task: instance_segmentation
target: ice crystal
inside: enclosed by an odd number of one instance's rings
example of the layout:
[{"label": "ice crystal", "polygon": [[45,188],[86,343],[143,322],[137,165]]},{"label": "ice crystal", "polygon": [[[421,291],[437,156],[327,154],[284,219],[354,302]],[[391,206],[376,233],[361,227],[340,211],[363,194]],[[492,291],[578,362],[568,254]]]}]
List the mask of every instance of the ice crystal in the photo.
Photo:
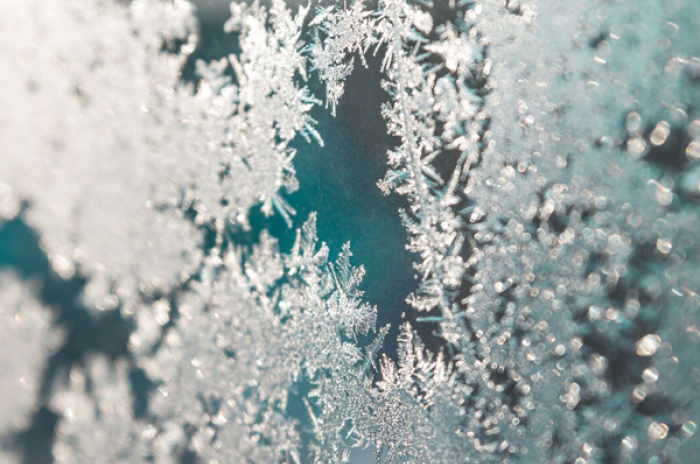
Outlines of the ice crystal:
[{"label": "ice crystal", "polygon": [[71,371],[68,385],[54,395],[51,407],[64,418],[57,430],[57,441],[54,447],[54,456],[57,463],[100,463],[129,462],[134,463],[149,462],[148,438],[153,436],[154,432],[151,426],[134,422],[130,398],[130,387],[128,381],[128,367],[124,361],[111,367],[105,358],[93,358],[88,360],[84,369]]},{"label": "ice crystal", "polygon": [[[299,86],[295,78],[296,72],[306,77],[306,60],[302,52],[303,44],[300,40],[301,29],[308,10],[300,7],[296,17],[292,15],[281,0],[274,0],[269,12],[272,28],[267,28],[267,11],[258,7],[248,8],[232,3],[232,16],[225,25],[225,31],[239,31],[242,50],[240,56],[230,55],[230,60],[238,81],[238,95],[233,98],[237,109],[230,118],[226,132],[232,145],[230,165],[225,165],[232,183],[222,200],[244,193],[249,197],[246,204],[238,206],[238,212],[245,214],[255,201],[263,201],[263,211],[269,215],[276,209],[289,221],[289,214],[294,212],[277,192],[283,187],[294,192],[297,184],[291,162],[296,151],[288,146],[298,133],[307,138],[314,137],[320,142],[320,138],[314,129],[314,120],[307,114],[316,101],[303,86]],[[224,86],[221,91],[224,98],[230,100],[232,96]],[[238,183],[247,178],[251,181],[251,186],[242,186]]]},{"label": "ice crystal", "polygon": [[[211,256],[202,272],[202,279],[179,302],[180,323],[165,335],[163,344],[153,357],[144,349],[139,362],[160,385],[153,399],[153,411],[166,423],[177,424],[181,429],[192,428],[192,446],[206,462],[299,462],[299,423],[287,415],[289,395],[304,382],[312,384],[310,409],[344,401],[331,388],[349,375],[361,380],[364,355],[353,343],[359,334],[366,334],[375,327],[376,309],[359,300],[362,294],[357,288],[364,272],[349,265],[350,251],[346,245],[335,263],[328,263],[328,247],[317,242],[313,216],[299,231],[294,247],[289,255],[281,256],[274,239],[264,233],[250,252],[230,248],[223,257]],[[316,420],[322,421],[325,413],[320,413]],[[145,338],[138,332],[134,335],[140,340]]]},{"label": "ice crystal", "polygon": [[[315,101],[295,79],[295,72],[305,73],[305,62],[298,37],[306,9],[294,16],[278,1],[269,13],[273,29],[267,28],[267,12],[259,8],[244,9],[226,25],[240,34],[241,54],[217,62],[196,64],[201,79],[196,89],[180,82],[180,70],[197,41],[191,4],[181,1],[138,0],[128,7],[112,2],[10,2],[3,5],[2,63],[7,70],[19,61],[17,72],[4,75],[2,102],[6,126],[1,142],[7,152],[0,162],[3,181],[19,196],[32,202],[26,219],[41,230],[53,230],[42,237],[57,268],[65,275],[74,274],[76,266],[92,276],[88,298],[99,304],[116,281],[119,296],[131,299],[141,285],[164,290],[196,269],[202,235],[185,217],[188,207],[197,211],[199,223],[213,220],[246,224],[248,209],[259,203],[267,215],[277,209],[287,220],[293,212],[277,192],[296,189],[290,142],[297,134],[317,137],[308,111]],[[167,44],[180,45],[177,54],[162,53]],[[232,66],[237,79],[234,84],[225,70]],[[129,242],[128,249],[113,245]]]},{"label": "ice crystal", "polygon": [[371,12],[364,9],[363,2],[353,2],[352,7],[339,9],[331,6],[319,10],[309,25],[315,28],[316,35],[314,45],[311,49],[311,57],[314,69],[326,86],[326,104],[331,107],[331,111],[335,116],[335,108],[344,92],[344,80],[352,73],[354,65],[352,57],[346,60],[347,55],[359,52],[363,64],[367,66],[364,56],[372,42],[373,37],[370,31],[372,23],[368,18]]},{"label": "ice crystal", "polygon": [[[91,344],[63,374],[45,366],[61,337],[50,317],[29,286],[10,273],[0,274],[2,389],[14,401],[0,401],[1,454],[13,451],[4,445],[27,427],[39,401],[59,416],[53,452],[56,462],[297,462],[340,463],[351,461],[353,449],[372,448],[379,462],[424,463],[491,462],[682,462],[698,421],[698,309],[700,150],[700,6],[691,0],[554,3],[535,0],[491,0],[436,3],[395,0],[320,5],[309,19],[310,5],[293,11],[280,0],[266,6],[232,3],[224,31],[236,39],[237,53],[209,62],[194,59],[201,42],[192,5],[184,0],[86,1],[14,0],[0,4],[0,66],[3,70],[0,92],[0,218],[24,222],[36,232],[51,262],[50,283],[87,281],[80,304],[117,318],[128,333],[122,352],[102,353]],[[380,110],[394,144],[387,154],[387,174],[377,185],[386,194],[402,194],[407,206],[398,212],[408,233],[407,249],[416,255],[416,290],[405,298],[413,309],[401,323],[394,357],[383,349],[391,325],[377,327],[378,311],[360,290],[365,269],[352,265],[349,243],[333,261],[312,213],[286,252],[268,230],[250,230],[250,209],[279,214],[293,228],[294,209],[284,197],[298,188],[293,162],[299,137],[322,144],[311,111],[318,102],[306,82],[319,77],[331,116],[342,103],[358,57],[366,68],[377,58],[387,100]],[[193,65],[193,83],[182,76]]]},{"label": "ice crystal", "polygon": [[[40,230],[51,230],[41,237],[58,272],[66,276],[76,273],[76,267],[96,277],[90,281],[89,296],[100,303],[113,281],[118,279],[120,292],[133,295],[141,281],[153,285],[165,285],[187,270],[197,253],[195,246],[199,240],[190,224],[177,211],[177,198],[157,194],[171,188],[169,180],[177,174],[177,163],[166,160],[175,155],[165,146],[158,147],[158,140],[166,137],[164,126],[153,122],[150,108],[176,81],[177,66],[158,51],[163,40],[158,26],[146,21],[153,29],[136,31],[137,16],[158,3],[139,1],[133,3],[133,12],[114,2],[3,2],[0,9],[3,32],[0,36],[0,60],[2,68],[14,72],[3,72],[1,101],[3,130],[0,143],[4,151],[0,164],[1,179],[20,197],[30,200],[32,206],[26,212],[27,221]],[[189,9],[188,2],[175,2],[169,8]],[[178,34],[187,30],[184,26],[167,31]],[[134,33],[142,33],[143,41],[133,40]],[[172,16],[182,16],[183,12],[171,11]]]},{"label": "ice crystal", "polygon": [[25,428],[39,400],[42,373],[46,364],[46,360],[60,344],[62,340],[62,331],[52,328],[52,316],[50,311],[36,300],[33,295],[34,291],[29,284],[22,282],[18,275],[8,271],[1,271],[0,276],[0,368],[3,374],[0,378],[0,395],[8,400],[0,402],[0,440],[7,440],[12,434],[17,433]]},{"label": "ice crystal", "polygon": [[[681,27],[679,13],[695,10],[688,5],[642,10],[622,2],[598,7],[595,20],[588,13],[594,6],[586,2],[572,15],[567,6],[538,8],[536,2],[485,2],[466,5],[455,21],[434,27],[428,10],[397,1],[380,2],[369,30],[386,49],[383,61],[392,102],[383,109],[389,131],[400,138],[401,146],[389,153],[390,170],[380,187],[408,195],[412,208],[403,214],[411,238],[408,248],[420,255],[421,288],[410,300],[418,310],[432,310],[435,315],[418,319],[441,323],[441,336],[450,343],[456,381],[445,382],[452,391],[442,404],[423,406],[426,414],[451,404],[464,415],[451,422],[444,410],[434,418],[436,432],[418,427],[420,414],[412,414],[411,437],[433,445],[413,456],[417,443],[396,452],[408,462],[440,462],[521,459],[540,461],[631,459],[635,456],[672,455],[674,445],[666,445],[669,411],[659,405],[677,402],[690,409],[690,389],[678,396],[662,384],[691,385],[672,367],[661,384],[653,370],[638,386],[630,377],[644,378],[641,360],[622,365],[627,356],[654,357],[663,339],[659,334],[645,332],[650,326],[671,331],[676,354],[691,349],[676,320],[692,320],[697,297],[689,278],[696,270],[694,241],[688,241],[678,260],[666,261],[676,234],[692,233],[699,216],[673,192],[675,174],[663,168],[687,161],[669,159],[677,148],[666,143],[684,144],[683,127],[692,121],[696,90],[685,81],[697,73],[688,57],[699,51],[683,49],[697,40],[698,24]],[[398,420],[404,409],[441,390],[408,380],[387,363],[382,370],[381,390],[407,389],[422,393],[395,403],[391,415]],[[458,159],[448,178],[442,179],[432,165],[448,153]],[[374,439],[398,451],[402,438],[382,439],[391,430],[387,424]],[[641,108],[659,122],[647,132],[638,121]],[[650,44],[671,33],[662,56]],[[631,117],[633,128],[620,132],[619,121]],[[416,357],[402,358],[398,370],[413,366]],[[654,25],[640,40],[637,24]],[[448,457],[457,441],[469,446]],[[679,127],[674,143],[670,119]],[[666,305],[666,297],[687,302]],[[437,448],[446,454],[427,459]],[[630,57],[626,46],[641,51]],[[644,250],[655,245],[657,257]],[[670,206],[686,211],[679,217]],[[624,45],[612,46],[622,36]],[[664,89],[662,98],[653,89]]]},{"label": "ice crystal", "polygon": [[[456,232],[460,221],[452,210],[457,200],[454,191],[466,165],[474,156],[475,136],[469,128],[478,109],[479,97],[469,89],[467,77],[472,75],[480,50],[479,46],[455,25],[449,22],[440,26],[440,40],[427,44],[426,36],[433,31],[432,15],[418,7],[401,0],[381,1],[371,20],[363,20],[371,14],[362,9],[362,2],[355,2],[349,10],[336,13],[341,19],[325,20],[322,30],[327,37],[326,46],[311,53],[316,67],[323,69],[319,74],[329,88],[329,101],[335,105],[334,89],[340,85],[337,81],[347,74],[346,55],[371,44],[385,47],[383,65],[387,75],[384,85],[393,100],[382,109],[390,132],[401,140],[401,145],[388,154],[391,170],[379,185],[385,193],[395,190],[410,197],[411,209],[401,213],[411,238],[408,248],[421,256],[422,262],[416,267],[422,277],[422,285],[409,299],[417,309],[429,310],[438,305],[450,305],[444,299],[459,283],[464,270],[460,252],[464,239]],[[462,152],[452,177],[444,180],[431,164],[443,148],[455,148]],[[365,30],[367,37],[345,36],[339,28],[347,22],[353,17],[352,24],[369,23],[362,28],[355,26],[352,30]],[[424,59],[416,50],[423,46],[427,52],[442,56],[444,63],[438,64]],[[437,72],[441,67],[449,69],[450,73],[437,78]],[[320,18],[332,17],[332,10],[325,10]]]}]

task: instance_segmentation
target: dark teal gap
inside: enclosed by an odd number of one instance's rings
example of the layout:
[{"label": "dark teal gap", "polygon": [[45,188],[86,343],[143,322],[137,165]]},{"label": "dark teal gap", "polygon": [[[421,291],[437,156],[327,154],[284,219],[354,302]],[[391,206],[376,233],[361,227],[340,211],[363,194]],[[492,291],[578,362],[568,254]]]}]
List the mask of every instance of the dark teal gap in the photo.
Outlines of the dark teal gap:
[{"label": "dark teal gap", "polygon": [[[364,266],[366,274],[362,287],[365,300],[378,308],[377,330],[390,323],[391,329],[385,340],[382,352],[396,360],[396,341],[400,325],[407,320],[414,321],[417,314],[406,304],[406,297],[417,288],[418,282],[413,267],[417,257],[406,250],[408,238],[398,213],[399,208],[408,208],[406,198],[397,194],[383,196],[376,184],[387,172],[387,151],[397,146],[401,141],[387,134],[386,123],[381,115],[381,106],[388,101],[388,95],[381,87],[381,53],[377,57],[367,56],[368,68],[363,67],[357,58],[353,72],[347,80],[345,93],[337,109],[337,117],[331,116],[330,109],[318,106],[312,110],[312,116],[318,123],[316,127],[324,142],[323,148],[314,140],[309,142],[298,136],[291,145],[297,152],[294,163],[300,186],[298,190],[284,196],[297,212],[293,219],[293,227],[289,228],[278,214],[266,219],[257,207],[250,212],[251,231],[235,231],[233,242],[240,244],[254,244],[263,229],[279,240],[282,252],[290,252],[298,229],[313,211],[317,212],[317,229],[319,240],[328,243],[331,259],[335,259],[344,243],[350,242],[353,255],[353,265]],[[228,9],[223,9],[200,16],[201,36],[197,49],[186,66],[182,77],[187,81],[196,82],[194,62],[199,59],[212,61],[240,51],[236,34],[223,33],[223,25],[228,18]],[[414,325],[432,348],[440,345],[432,335],[435,325],[422,323]],[[325,88],[318,80],[315,73],[311,73],[308,85],[312,94],[324,100]],[[367,345],[375,334],[360,340],[361,345]]]}]

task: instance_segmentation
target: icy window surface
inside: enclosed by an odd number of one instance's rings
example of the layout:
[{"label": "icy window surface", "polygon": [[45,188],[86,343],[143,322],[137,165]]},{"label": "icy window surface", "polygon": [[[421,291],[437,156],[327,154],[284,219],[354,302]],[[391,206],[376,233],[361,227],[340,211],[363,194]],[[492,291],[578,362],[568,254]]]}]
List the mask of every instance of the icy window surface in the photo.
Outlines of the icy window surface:
[{"label": "icy window surface", "polygon": [[[448,463],[695,463],[700,457],[696,426],[700,412],[700,4],[694,0],[497,0],[254,2],[163,0],[4,0],[0,10],[0,463]],[[381,163],[383,176],[356,178],[364,166],[347,168],[347,144],[376,153],[365,172]]]},{"label": "icy window surface", "polygon": [[[42,382],[42,372],[45,368],[46,360],[61,343],[64,334],[59,330],[52,330],[52,313],[33,297],[31,283],[23,283],[17,275],[9,271],[1,271],[0,276],[0,357],[2,373],[0,384],[0,395],[4,398],[0,407],[0,436],[7,436],[27,427],[35,409]],[[10,454],[11,450],[7,450],[7,462],[13,462]]]}]

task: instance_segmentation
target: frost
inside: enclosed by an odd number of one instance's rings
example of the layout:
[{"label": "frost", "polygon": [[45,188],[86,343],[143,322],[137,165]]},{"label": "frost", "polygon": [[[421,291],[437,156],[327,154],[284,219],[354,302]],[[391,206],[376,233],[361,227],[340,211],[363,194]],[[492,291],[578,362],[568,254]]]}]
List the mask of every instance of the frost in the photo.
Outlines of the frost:
[{"label": "frost", "polygon": [[123,361],[112,367],[105,358],[92,358],[87,361],[85,369],[72,371],[67,388],[56,393],[51,404],[52,408],[64,418],[57,431],[58,440],[54,447],[54,456],[57,463],[77,463],[148,462],[147,437],[153,434],[147,426],[134,422],[128,378],[128,366]]},{"label": "frost", "polygon": [[[143,42],[133,40],[134,28],[130,20],[130,13],[124,6],[108,2],[3,2],[0,10],[3,32],[0,36],[0,66],[13,72],[3,72],[3,91],[0,99],[3,110],[1,143],[4,153],[0,161],[0,177],[18,196],[32,203],[26,214],[28,222],[47,233],[41,237],[57,270],[67,277],[77,270],[96,275],[90,284],[89,299],[100,302],[115,280],[119,280],[119,291],[126,297],[134,294],[141,282],[159,286],[171,282],[196,259],[198,238],[193,228],[177,211],[178,198],[158,194],[170,187],[168,180],[176,175],[163,160],[169,147],[151,148],[164,134],[165,127],[154,123],[149,116],[151,102],[165,96],[162,92],[152,92],[158,80],[163,79],[162,87],[174,85],[177,79],[177,62],[169,63],[153,44],[153,29],[147,32]],[[154,2],[133,2],[134,15]],[[181,7],[190,7],[186,2],[176,2]]]},{"label": "frost", "polygon": [[[328,250],[325,244],[317,245],[315,218],[311,217],[299,231],[293,250],[289,255],[281,256],[274,239],[263,233],[258,244],[249,251],[230,249],[221,257],[211,256],[202,272],[202,279],[179,301],[180,323],[165,335],[162,346],[152,358],[145,349],[138,363],[160,384],[151,406],[162,422],[193,430],[192,446],[206,462],[273,462],[284,461],[299,462],[299,422],[287,414],[289,396],[305,382],[312,385],[313,408],[329,407],[344,401],[333,388],[347,375],[362,380],[361,370],[364,356],[352,342],[375,327],[376,309],[361,301],[362,294],[357,288],[363,276],[363,270],[350,266],[350,247],[345,247],[335,263],[328,263]],[[316,420],[325,420],[323,411]]]},{"label": "frost", "polygon": [[[429,44],[426,37],[433,29],[432,15],[402,0],[380,1],[378,11],[371,15],[370,23],[362,29],[369,35],[365,38],[344,38],[341,19],[326,20],[322,27],[330,45],[312,53],[318,67],[339,63],[339,71],[318,73],[331,89],[339,85],[336,81],[347,74],[343,62],[345,55],[370,44],[386,47],[382,64],[387,76],[384,86],[393,100],[382,109],[390,133],[401,140],[401,145],[388,154],[391,169],[379,185],[386,194],[393,190],[409,197],[412,209],[401,213],[411,238],[408,248],[419,255],[422,261],[417,268],[422,277],[422,283],[416,294],[409,297],[410,303],[422,310],[429,310],[437,306],[451,304],[443,298],[456,288],[463,272],[463,262],[460,256],[463,240],[457,232],[460,222],[452,208],[458,201],[454,191],[462,174],[474,157],[476,136],[469,127],[478,109],[479,99],[469,88],[468,80],[480,54],[480,47],[453,23],[439,26],[440,40]],[[432,164],[444,145],[446,149],[457,149],[462,153],[451,179],[443,179]],[[362,10],[362,2],[355,2],[351,8],[336,15],[341,17],[366,18],[371,13]],[[441,57],[445,63],[436,64],[425,59],[425,54],[418,52],[422,48]],[[453,73],[438,78],[436,72],[445,67]],[[324,17],[332,14],[326,10]],[[334,105],[334,98],[328,100]]]},{"label": "frost", "polygon": [[315,28],[316,35],[314,45],[311,49],[311,58],[314,70],[318,71],[320,79],[326,84],[326,104],[331,107],[331,112],[335,116],[335,109],[344,91],[344,80],[352,73],[354,65],[352,58],[346,61],[346,56],[359,51],[363,65],[367,66],[364,56],[371,44],[373,38],[370,30],[372,23],[368,18],[372,12],[365,10],[362,2],[353,2],[351,7],[339,9],[331,6],[319,10],[309,25]]},{"label": "frost", "polygon": [[[674,352],[691,350],[677,322],[692,320],[697,301],[690,277],[697,269],[695,241],[689,242],[676,260],[667,261],[678,236],[691,236],[699,216],[674,188],[687,158],[673,160],[674,151],[694,153],[681,134],[692,124],[697,88],[687,83],[696,73],[689,57],[699,52],[685,47],[697,40],[697,24],[681,26],[680,11],[690,7],[643,10],[620,1],[600,8],[593,19],[593,2],[578,5],[574,14],[568,6],[541,5],[537,2],[465,2],[455,21],[435,26],[430,12],[400,1],[385,1],[372,16],[371,34],[386,47],[383,61],[391,103],[383,109],[388,128],[402,143],[389,153],[390,171],[379,187],[407,195],[412,208],[402,214],[411,238],[407,247],[420,256],[421,287],[408,301],[431,314],[417,320],[440,324],[451,358],[446,371],[455,374],[443,384],[429,385],[412,374],[414,366],[427,373],[436,368],[421,361],[409,328],[402,335],[403,355],[397,367],[385,362],[378,385],[382,392],[412,391],[391,403],[388,422],[367,434],[408,462],[496,461],[525,459],[540,462],[629,460],[636,456],[672,456],[674,445],[667,445],[669,410],[660,404],[681,404],[690,411],[690,381],[672,367],[665,380],[640,384],[646,363],[634,355],[654,358],[665,337],[645,331],[649,324],[668,329]],[[652,43],[680,31],[688,35],[668,40],[663,56],[654,54]],[[444,388],[449,392],[435,406],[421,402]],[[409,424],[405,432],[385,439],[403,419]],[[686,192],[693,191],[691,170],[680,185]],[[649,114],[648,130],[641,126],[639,110]],[[445,155],[457,160],[445,177]],[[673,384],[686,386],[680,396],[666,388]],[[410,435],[416,442],[401,448]],[[465,446],[449,456],[458,442]],[[629,128],[619,130],[625,117]],[[658,364],[678,365],[669,359]]]},{"label": "frost", "polygon": [[[67,276],[77,271],[92,275],[87,300],[98,305],[112,290],[125,300],[133,299],[141,288],[166,290],[192,273],[201,257],[202,234],[186,216],[189,209],[197,211],[197,222],[234,223],[245,227],[249,209],[259,203],[267,215],[276,210],[288,221],[293,211],[278,192],[297,188],[292,161],[295,151],[288,146],[297,134],[319,139],[308,112],[315,102],[305,87],[298,84],[294,73],[306,74],[299,36],[306,9],[294,16],[278,1],[269,12],[270,30],[266,10],[256,7],[241,10],[237,28],[242,49],[240,55],[208,64],[198,63],[199,82],[196,89],[181,82],[179,72],[198,41],[191,5],[184,1],[139,0],[126,7],[115,2],[8,2],[0,10],[4,27],[0,59],[6,69],[19,67],[14,73],[4,73],[1,99],[5,127],[0,142],[7,152],[0,161],[0,179],[13,190],[15,196],[31,201],[26,213],[27,221],[40,230],[52,231],[41,237],[57,269]],[[161,48],[175,48],[178,53],[162,53]],[[226,70],[235,70],[235,84]]]},{"label": "frost", "polygon": [[[59,282],[87,281],[81,304],[119,318],[129,332],[122,351],[111,357],[90,348],[61,375],[48,376],[47,360],[62,338],[32,289],[11,274],[0,274],[2,392],[17,400],[0,402],[0,435],[12,441],[41,401],[59,416],[53,452],[57,462],[291,462],[344,463],[366,448],[385,463],[532,462],[671,462],[690,449],[697,422],[699,263],[700,9],[696,2],[581,1],[574,5],[539,1],[488,0],[435,3],[391,0],[328,5],[291,10],[280,0],[268,7],[233,3],[224,30],[238,41],[237,53],[212,62],[196,61],[196,82],[186,83],[181,75],[201,43],[192,5],[181,0],[96,1],[16,0],[0,4],[0,67],[4,70],[0,87],[0,218],[23,222],[37,232]],[[417,285],[396,341],[388,325],[376,328],[379,312],[359,289],[366,272],[352,263],[349,243],[334,260],[316,230],[315,213],[298,230],[290,252],[283,251],[269,230],[250,230],[250,209],[279,214],[292,227],[294,210],[284,197],[298,188],[293,161],[299,137],[322,144],[310,111],[319,104],[306,82],[319,77],[331,115],[342,102],[357,56],[368,68],[377,56],[388,101],[380,109],[395,145],[387,154],[387,172],[377,188],[405,197],[407,207],[399,212],[408,233],[406,248],[416,256]],[[395,360],[382,346],[397,341]]]},{"label": "frost", "polygon": [[3,373],[0,377],[0,395],[7,400],[0,402],[0,437],[4,439],[26,427],[27,423],[35,409],[40,395],[41,377],[47,359],[60,344],[63,338],[61,331],[52,328],[52,317],[50,311],[39,303],[33,296],[34,290],[31,286],[21,281],[20,277],[9,271],[1,271],[0,276],[0,369]]},{"label": "frost", "polygon": [[[289,215],[295,213],[277,192],[283,187],[290,192],[295,190],[297,185],[292,164],[295,150],[288,146],[298,133],[308,139],[313,136],[320,143],[320,137],[314,129],[315,121],[307,114],[316,102],[305,86],[301,87],[296,83],[295,72],[306,77],[306,61],[302,51],[303,44],[299,39],[303,22],[308,10],[300,7],[296,17],[292,15],[281,0],[274,0],[269,13],[270,30],[266,26],[268,20],[266,10],[258,7],[246,8],[232,3],[232,16],[225,26],[226,30],[239,32],[242,50],[240,56],[229,56],[238,81],[238,95],[234,97],[236,108],[228,123],[227,134],[232,147],[230,164],[226,174],[233,182],[223,198],[227,199],[243,193],[250,197],[249,204],[238,205],[238,213],[245,212],[253,205],[251,200],[263,202],[263,211],[269,216],[275,208],[290,223]],[[223,96],[231,98],[226,86],[220,89]],[[249,179],[250,187],[239,183],[244,179]]]}]

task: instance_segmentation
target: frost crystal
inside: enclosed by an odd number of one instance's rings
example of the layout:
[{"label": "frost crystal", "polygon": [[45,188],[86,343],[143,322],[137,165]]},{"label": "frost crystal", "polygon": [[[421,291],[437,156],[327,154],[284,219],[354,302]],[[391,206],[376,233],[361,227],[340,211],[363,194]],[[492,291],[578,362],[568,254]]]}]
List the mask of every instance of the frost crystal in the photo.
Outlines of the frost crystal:
[{"label": "frost crystal", "polygon": [[[697,8],[688,4],[645,9],[621,1],[600,7],[584,1],[573,14],[568,6],[538,7],[539,2],[465,2],[455,21],[434,26],[431,11],[399,1],[385,1],[371,17],[371,40],[386,46],[383,65],[392,102],[383,108],[389,129],[402,143],[388,155],[391,169],[379,187],[407,195],[412,208],[402,214],[411,238],[407,247],[420,255],[421,287],[408,299],[416,308],[432,314],[418,319],[438,323],[451,355],[444,384],[426,385],[424,380],[438,377],[430,363],[416,362],[422,354],[412,348],[415,339],[406,328],[399,367],[384,362],[378,386],[383,393],[403,389],[414,393],[394,402],[389,416],[396,420],[369,434],[406,462],[520,461],[539,462],[630,460],[657,455],[669,460],[675,446],[666,441],[671,403],[690,412],[691,381],[673,367],[661,381],[656,363],[676,366],[691,348],[682,322],[696,319],[697,295],[689,278],[697,271],[695,240],[687,240],[677,259],[668,259],[679,236],[693,236],[698,218],[693,199],[679,196],[692,185],[692,169],[683,175],[694,143],[683,134],[693,125],[697,86],[689,83],[696,74],[697,49],[698,23],[687,23]],[[405,432],[386,440],[403,416],[410,425]],[[445,388],[444,401],[422,403]],[[665,41],[665,54],[655,54],[654,40]],[[656,352],[667,339],[667,362]],[[671,384],[685,386],[683,395],[667,389]],[[425,414],[403,412],[420,403]],[[424,373],[414,381],[409,373],[414,366]],[[654,123],[643,127],[641,111]],[[636,355],[654,359],[652,368]],[[408,436],[416,442],[402,448]],[[673,188],[682,179],[682,192]],[[336,61],[347,59],[337,52]]]},{"label": "frost crystal", "polygon": [[298,232],[297,241],[290,255],[281,257],[274,240],[265,234],[250,252],[231,249],[223,257],[211,256],[202,272],[202,279],[180,303],[180,325],[165,335],[162,346],[154,357],[144,356],[138,361],[160,385],[153,399],[153,409],[160,418],[193,431],[192,446],[208,462],[256,462],[299,461],[299,423],[286,415],[289,395],[304,383],[311,385],[318,402],[334,404],[341,401],[326,383],[338,383],[338,377],[351,374],[358,378],[364,357],[352,342],[360,334],[366,334],[375,326],[376,310],[360,300],[361,293],[357,289],[364,271],[352,267],[349,262],[350,250],[346,246],[335,264],[328,262],[328,250],[324,243],[317,247],[314,216]]},{"label": "frost crystal", "polygon": [[[26,220],[41,230],[52,230],[42,238],[57,269],[66,276],[79,271],[94,275],[87,292],[89,300],[99,304],[115,283],[120,297],[132,298],[140,285],[164,290],[193,271],[200,258],[201,234],[185,216],[189,207],[197,211],[199,223],[212,220],[245,223],[249,208],[261,202],[266,215],[276,209],[288,220],[292,211],[277,192],[297,189],[292,163],[295,151],[288,146],[297,133],[317,137],[308,113],[315,100],[294,80],[295,72],[306,73],[298,37],[306,9],[294,16],[278,1],[269,13],[274,32],[267,32],[265,9],[242,9],[240,18],[227,22],[227,28],[239,30],[242,53],[211,64],[198,63],[199,83],[196,90],[180,82],[180,69],[197,42],[191,4],[181,1],[138,0],[127,8],[115,2],[9,2],[0,7],[4,28],[0,58],[4,69],[17,68],[14,73],[4,73],[1,100],[4,127],[0,142],[7,152],[0,161],[2,180],[20,196],[31,201]],[[183,43],[177,55],[160,52],[169,43]],[[238,80],[234,85],[226,70],[231,65]]]},{"label": "frost crystal", "polygon": [[[345,463],[366,448],[382,463],[515,463],[694,462],[697,447],[700,235],[700,4],[694,0],[545,2],[540,0],[465,0],[437,3],[403,0],[353,1],[289,9],[282,0],[269,5],[233,3],[222,31],[237,43],[233,54],[210,61],[197,60],[204,43],[193,5],[184,0],[10,0],[0,4],[0,220],[0,237],[22,228],[39,255],[22,262],[22,251],[0,252],[0,263],[40,277],[33,288],[10,271],[0,272],[0,461],[30,460],[23,438],[43,408],[57,416],[51,452],[56,463]],[[348,243],[335,260],[317,232],[315,212],[298,228],[292,249],[268,221],[256,226],[254,209],[281,216],[293,232],[295,211],[287,195],[300,188],[293,161],[301,139],[324,146],[316,127],[324,111],[311,91],[319,78],[330,117],[349,97],[356,58],[368,69],[376,64],[387,99],[380,110],[394,145],[387,153],[387,171],[377,188],[403,197],[406,207],[398,212],[407,231],[406,249],[415,255],[416,289],[405,298],[411,308],[400,320],[376,327],[384,308],[373,306],[360,289],[366,271],[354,264]],[[112,321],[116,339],[79,341],[82,326],[97,330]],[[55,300],[57,323],[42,306]],[[51,267],[36,271],[43,251]]]},{"label": "frost crystal", "polygon": [[[3,373],[0,377],[0,395],[6,400],[0,401],[0,440],[5,441],[13,434],[22,430],[27,426],[39,400],[42,373],[47,359],[60,344],[62,340],[61,332],[52,328],[52,317],[50,311],[33,298],[31,286],[21,281],[16,274],[3,270],[0,274],[0,369]],[[0,456],[5,452],[0,450]]]},{"label": "frost crystal", "polygon": [[106,359],[100,358],[88,359],[85,371],[74,370],[70,374],[69,384],[65,390],[58,390],[51,403],[52,408],[64,418],[57,430],[57,442],[54,447],[54,456],[57,463],[102,463],[125,462],[135,463],[148,462],[147,438],[155,433],[150,428],[133,421],[128,378],[128,366],[123,361],[111,367]]}]

